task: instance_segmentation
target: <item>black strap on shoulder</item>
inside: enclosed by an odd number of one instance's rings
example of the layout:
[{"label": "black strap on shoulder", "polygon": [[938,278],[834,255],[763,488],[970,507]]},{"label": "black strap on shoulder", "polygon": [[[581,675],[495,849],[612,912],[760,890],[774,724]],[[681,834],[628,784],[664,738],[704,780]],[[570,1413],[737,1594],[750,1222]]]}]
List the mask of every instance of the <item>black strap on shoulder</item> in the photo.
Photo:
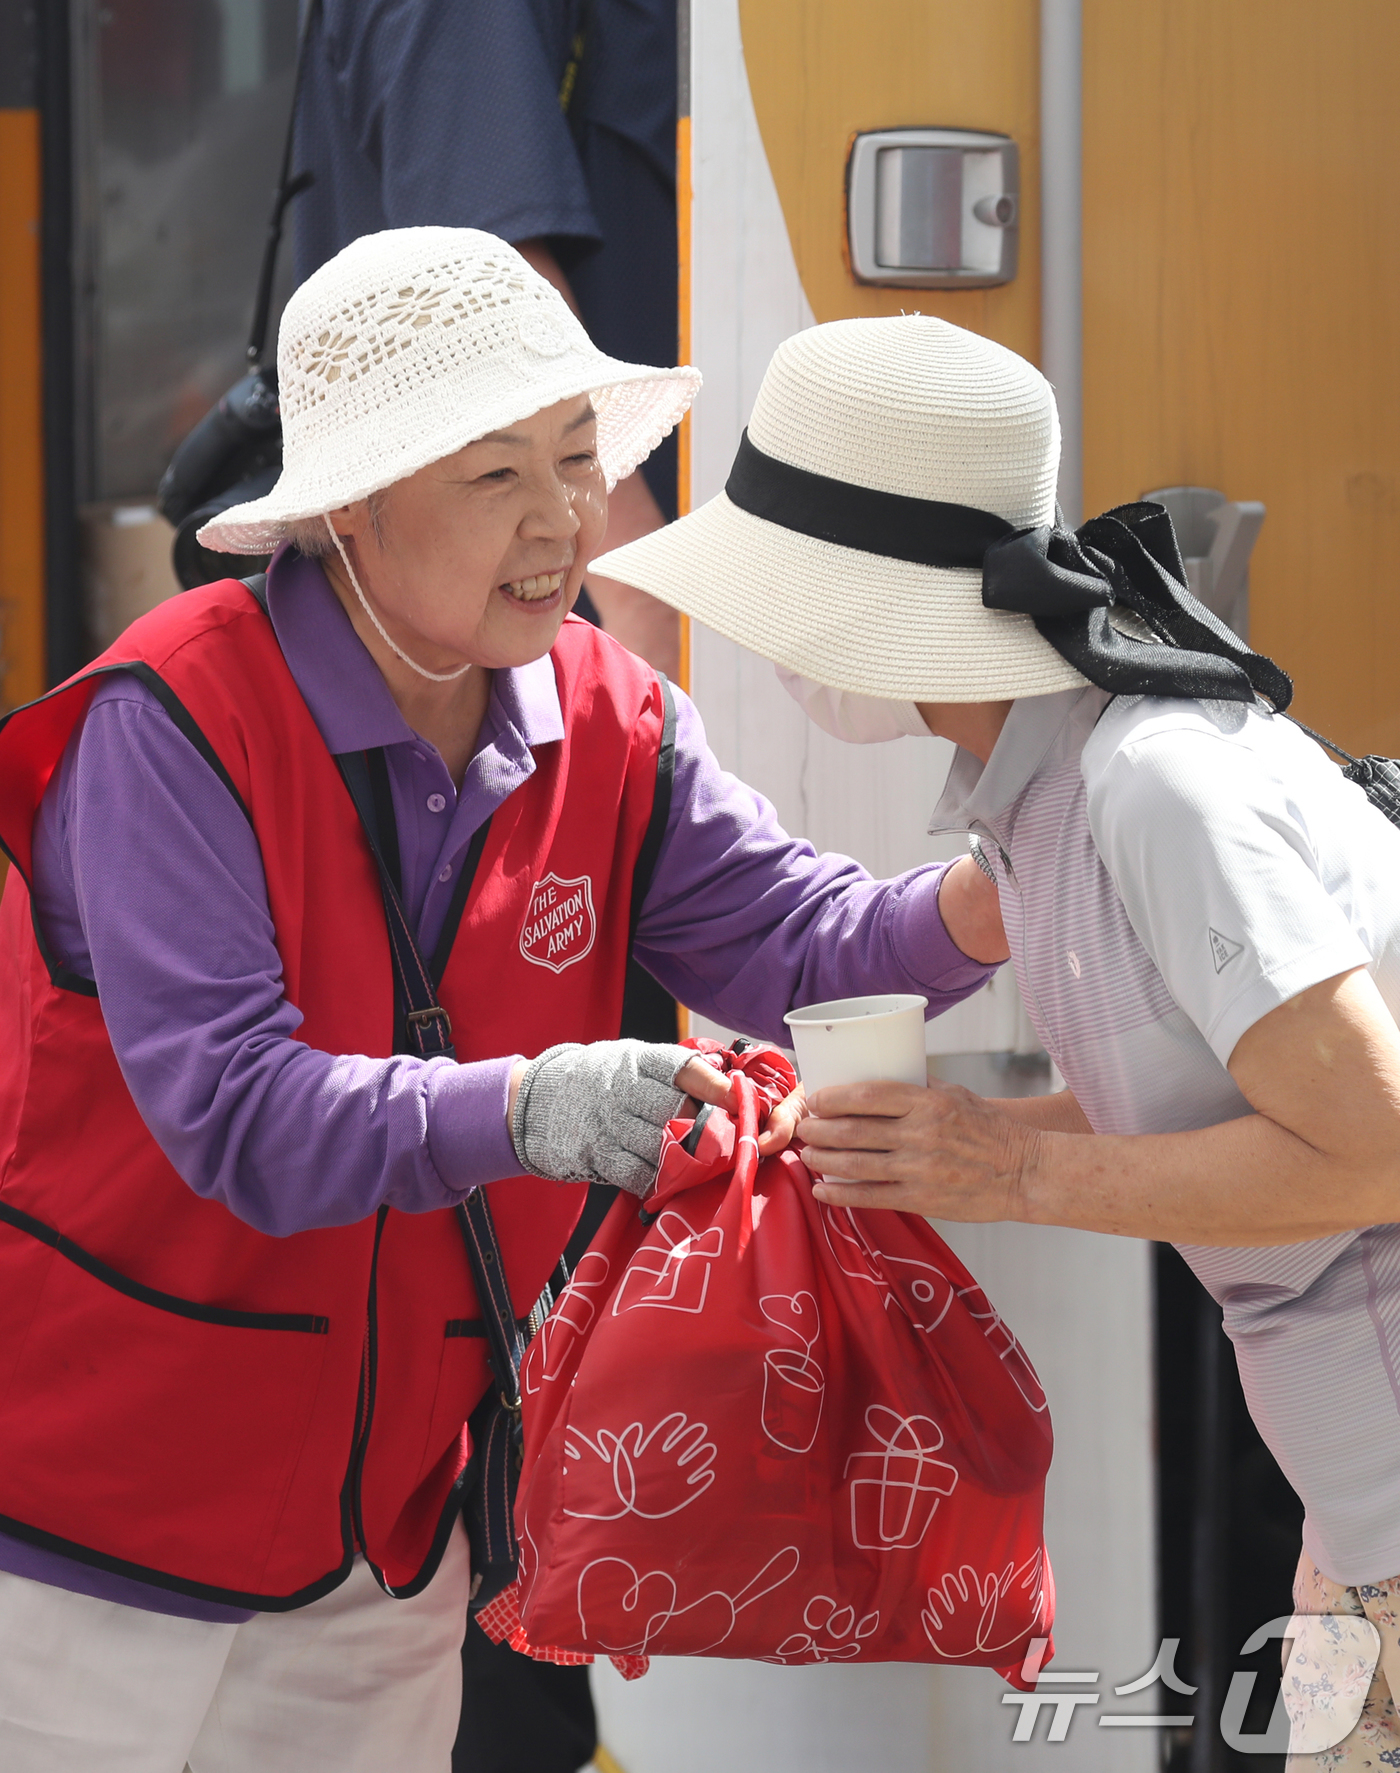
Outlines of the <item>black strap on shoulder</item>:
[{"label": "black strap on shoulder", "polygon": [[366,763],[376,837],[395,890],[401,895],[403,891],[402,863],[387,760],[383,746],[363,753]]},{"label": "black strap on shoulder", "polygon": [[437,1002],[431,975],[418,950],[382,841],[376,811],[369,752],[338,753],[334,760],[351,796],[379,872],[396,987],[395,1050],[423,1057],[445,1056],[455,1058],[448,1014]]},{"label": "black strap on shoulder", "polygon": [[[526,1345],[514,1312],[505,1265],[485,1189],[478,1186],[457,1207],[456,1214],[481,1313],[495,1395],[486,1394],[470,1417],[475,1450],[463,1482],[464,1518],[472,1545],[473,1563],[484,1577],[475,1597],[480,1605],[514,1576],[517,1554],[513,1507],[522,1443],[519,1375]],[[395,1049],[422,1057],[456,1058],[449,1016],[437,1000],[436,985],[440,975],[422,958],[402,904],[398,881],[398,844],[385,756],[382,750],[336,755],[335,761],[349,792],[379,873],[395,977]],[[475,835],[462,875],[469,885],[485,841],[485,827]],[[453,907],[459,921],[466,894],[460,876]]]},{"label": "black strap on shoulder", "polygon": [[489,834],[492,822],[489,816],[473,835],[461,865],[458,877],[430,964],[430,970],[435,986],[440,986],[445,972]]},{"label": "black strap on shoulder", "polygon": [[267,334],[276,266],[286,210],[291,201],[314,182],[314,174],[307,169],[293,176],[291,169],[298,109],[313,22],[320,0],[308,0],[303,12],[298,37],[292,84],[292,96],[278,177],[258,279],[246,356],[252,367],[261,363]]},{"label": "black strap on shoulder", "polygon": [[1345,761],[1342,776],[1362,788],[1371,803],[1393,824],[1400,825],[1400,761],[1375,754],[1357,758],[1307,725],[1289,712],[1281,716],[1297,726],[1318,744]]},{"label": "black strap on shoulder", "polygon": [[[633,953],[637,931],[669,820],[674,785],[676,709],[671,687],[664,675],[658,674],[663,700],[663,727],[657,758],[653,806],[634,867],[629,912],[628,954],[619,1027],[620,1037],[673,1043],[678,1037],[675,1002]],[[596,1195],[604,1185],[594,1184],[589,1195]]]},{"label": "black strap on shoulder", "polygon": [[[381,861],[398,896],[402,893],[401,859],[387,760],[383,747],[364,752],[343,754],[335,759],[350,791],[377,862]],[[489,816],[473,835],[462,862],[449,906],[427,970],[434,990],[440,987],[493,822]],[[405,1000],[400,1003],[400,1013],[405,1015],[414,1007]],[[385,904],[392,931],[395,920]]]},{"label": "black strap on shoulder", "polygon": [[267,585],[267,576],[266,571],[243,579],[239,581],[245,585],[265,612],[270,614],[268,602]]},{"label": "black strap on shoulder", "polygon": [[477,1188],[458,1206],[457,1213],[482,1311],[490,1364],[502,1405],[517,1416],[520,1408],[519,1371],[524,1355],[524,1339],[513,1309],[508,1280],[484,1190]]},{"label": "black strap on shoulder", "polygon": [[[396,1050],[427,1058],[438,1056],[456,1059],[448,1013],[438,1002],[433,976],[417,945],[381,842],[381,827],[376,814],[373,753],[355,752],[334,757],[350,795],[379,872],[401,1015],[396,1015]],[[484,1190],[477,1187],[456,1209],[485,1324],[492,1373],[501,1397],[512,1408],[519,1404],[519,1366],[524,1350],[514,1313],[493,1220]]]},{"label": "black strap on shoulder", "polygon": [[675,756],[676,709],[671,686],[664,674],[658,673],[664,706],[663,729],[657,757],[655,792],[650,816],[634,868],[629,918],[629,952],[636,932],[669,821],[674,783]]}]

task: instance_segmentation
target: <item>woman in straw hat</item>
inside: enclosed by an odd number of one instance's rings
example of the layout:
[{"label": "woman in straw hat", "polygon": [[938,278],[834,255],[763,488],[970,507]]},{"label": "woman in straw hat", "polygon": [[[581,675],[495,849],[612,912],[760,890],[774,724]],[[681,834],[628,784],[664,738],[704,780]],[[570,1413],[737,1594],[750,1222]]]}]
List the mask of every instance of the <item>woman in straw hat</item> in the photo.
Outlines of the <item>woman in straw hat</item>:
[{"label": "woman in straw hat", "polygon": [[854,1179],[819,1183],[822,1200],[972,1221],[1018,1220],[1174,1241],[1223,1308],[1253,1416],[1308,1511],[1295,1593],[1301,1614],[1368,1614],[1380,1631],[1380,1663],[1364,1707],[1353,1664],[1376,1657],[1376,1636],[1300,1625],[1288,1666],[1295,1768],[1399,1765],[1400,1593],[1400,1225],[1400,833],[1283,713],[1293,686],[1190,597],[1169,519],[1157,505],[1126,505],[1068,534],[1054,505],[1059,439],[1053,392],[1035,369],[1004,348],[934,318],[911,316],[823,325],[786,341],[770,365],[725,492],[676,526],[606,556],[600,565],[769,657],[818,722],[847,739],[880,739],[923,727],[958,746],[933,830],[973,833],[974,855],[996,885],[1026,1008],[1070,1088],[1040,1101],[984,1102],[957,1088],[874,1084],[818,1092],[800,1129],[808,1165]]},{"label": "woman in straw hat", "polygon": [[[10,717],[0,734],[0,835],[13,859],[3,903],[0,1080],[0,1764],[38,1773],[61,1769],[446,1769],[456,1725],[470,1571],[458,1488],[488,1365],[465,1236],[528,1313],[566,1244],[591,1178],[646,1192],[667,1121],[687,1094],[722,1101],[725,1082],[684,1048],[617,1039],[630,954],[698,1009],[757,1034],[778,1035],[791,1004],[855,990],[923,991],[940,1008],[975,989],[1000,951],[994,898],[968,863],[883,883],[786,837],[762,800],[717,768],[691,705],[647,666],[568,612],[606,520],[606,491],[674,426],[698,387],[695,371],[627,365],[599,354],[555,290],[504,243],[470,230],[416,229],[362,238],[315,274],[288,303],[278,350],[286,465],[276,489],[206,528],[205,544],[241,553],[278,548],[264,582],[226,580],[167,602],[74,681]],[[790,1136],[791,1112],[764,1136],[770,1149]]]}]

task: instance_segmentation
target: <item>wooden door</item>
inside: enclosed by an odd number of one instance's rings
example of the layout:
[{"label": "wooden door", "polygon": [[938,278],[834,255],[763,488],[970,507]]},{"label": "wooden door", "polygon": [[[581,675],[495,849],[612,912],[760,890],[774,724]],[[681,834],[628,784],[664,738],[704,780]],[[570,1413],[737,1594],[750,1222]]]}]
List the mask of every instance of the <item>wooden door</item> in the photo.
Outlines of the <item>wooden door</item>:
[{"label": "wooden door", "polygon": [[1194,482],[1268,506],[1251,577],[1252,640],[1295,676],[1298,715],[1355,751],[1400,752],[1400,200],[1399,7],[1388,0],[1084,0],[1085,511],[1096,511],[1157,486]]}]

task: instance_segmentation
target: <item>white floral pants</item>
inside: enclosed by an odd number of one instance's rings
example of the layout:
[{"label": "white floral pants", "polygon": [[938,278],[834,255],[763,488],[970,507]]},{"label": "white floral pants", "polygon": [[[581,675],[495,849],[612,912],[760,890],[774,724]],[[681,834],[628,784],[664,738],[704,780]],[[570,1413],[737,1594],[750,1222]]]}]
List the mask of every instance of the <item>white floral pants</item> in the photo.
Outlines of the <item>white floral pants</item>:
[{"label": "white floral pants", "polygon": [[[1292,1773],[1400,1773],[1400,1722],[1393,1693],[1400,1691],[1400,1576],[1377,1584],[1346,1587],[1327,1579],[1305,1552],[1298,1565],[1293,1591],[1296,1614],[1316,1616],[1315,1628],[1299,1635],[1285,1651],[1284,1689],[1297,1740],[1299,1707],[1353,1716],[1360,1687],[1367,1689],[1357,1724],[1336,1746],[1317,1753],[1290,1753],[1286,1767]],[[1372,1674],[1369,1658],[1358,1658],[1342,1631],[1328,1625],[1330,1616],[1365,1616],[1380,1633],[1380,1655]]]}]

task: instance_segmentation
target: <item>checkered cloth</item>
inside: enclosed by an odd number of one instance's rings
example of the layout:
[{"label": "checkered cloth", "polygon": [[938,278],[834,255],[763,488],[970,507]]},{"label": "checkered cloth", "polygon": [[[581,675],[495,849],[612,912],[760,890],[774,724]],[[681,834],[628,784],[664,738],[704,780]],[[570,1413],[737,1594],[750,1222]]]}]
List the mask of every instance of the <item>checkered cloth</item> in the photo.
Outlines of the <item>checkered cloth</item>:
[{"label": "checkered cloth", "polygon": [[[554,1646],[538,1646],[531,1643],[522,1624],[519,1608],[519,1584],[517,1580],[475,1613],[475,1620],[493,1642],[508,1644],[510,1648],[535,1660],[562,1666],[591,1665],[595,1659],[592,1654],[568,1651]],[[621,1654],[609,1658],[625,1680],[637,1680],[649,1670],[649,1656]]]}]

